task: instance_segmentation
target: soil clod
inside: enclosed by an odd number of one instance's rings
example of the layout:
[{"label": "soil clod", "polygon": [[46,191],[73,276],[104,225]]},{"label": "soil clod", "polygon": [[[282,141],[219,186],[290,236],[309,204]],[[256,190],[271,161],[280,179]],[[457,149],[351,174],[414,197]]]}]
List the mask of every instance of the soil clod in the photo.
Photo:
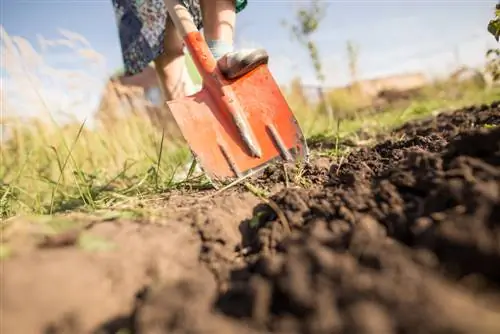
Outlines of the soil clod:
[{"label": "soil clod", "polygon": [[342,160],[321,157],[304,166],[271,166],[259,178],[248,181],[270,197],[267,203],[243,187],[236,186],[194,206],[197,198],[183,197],[165,205],[165,219],[158,224],[150,224],[146,221],[115,221],[104,224],[95,223],[87,231],[117,245],[108,251],[92,252],[77,248],[77,234],[71,231],[48,237],[39,246],[26,249],[2,261],[2,333],[116,333],[123,328],[133,333],[441,333],[500,333],[500,103],[493,103],[440,114],[436,118],[404,124],[372,147],[357,148]]}]

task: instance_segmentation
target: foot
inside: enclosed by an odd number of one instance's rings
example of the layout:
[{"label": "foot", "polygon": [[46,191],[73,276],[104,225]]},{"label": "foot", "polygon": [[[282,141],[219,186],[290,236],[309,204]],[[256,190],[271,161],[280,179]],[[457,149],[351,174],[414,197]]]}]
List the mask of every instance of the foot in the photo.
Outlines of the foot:
[{"label": "foot", "polygon": [[248,50],[243,50],[230,52],[226,54],[218,60],[218,64],[221,71],[224,76],[228,79],[232,80],[242,76],[248,73],[260,65],[267,64],[269,57],[267,53],[264,49],[250,49]]}]

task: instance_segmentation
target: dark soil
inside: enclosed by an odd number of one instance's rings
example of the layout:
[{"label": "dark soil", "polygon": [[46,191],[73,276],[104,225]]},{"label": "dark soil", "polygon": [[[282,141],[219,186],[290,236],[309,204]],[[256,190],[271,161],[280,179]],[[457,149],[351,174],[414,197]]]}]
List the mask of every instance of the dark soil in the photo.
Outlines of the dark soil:
[{"label": "dark soil", "polygon": [[[2,333],[115,333],[124,328],[135,333],[500,333],[500,106],[496,103],[489,106],[478,106],[440,115],[436,118],[407,124],[396,130],[376,146],[357,150],[339,163],[323,158],[314,160],[305,168],[274,166],[251,184],[272,193],[265,204],[244,188],[236,188],[205,201],[189,195],[172,198],[164,204],[164,217],[156,221],[96,221],[85,231],[109,238],[119,246],[114,251],[91,253],[80,250],[68,241],[52,243],[53,247],[25,246],[2,262]],[[34,233],[23,230],[7,237],[12,244],[28,245]]]},{"label": "dark soil", "polygon": [[[500,331],[500,168],[500,127],[491,127],[500,124],[500,109],[496,105],[471,108],[440,116],[436,119],[408,124],[395,131],[393,138],[405,138],[398,141],[388,140],[368,149],[363,149],[349,156],[343,165],[331,165],[329,177],[323,188],[311,190],[298,189],[284,190],[272,197],[286,218],[284,222],[270,214],[262,215],[273,218],[256,233],[251,249],[258,255],[249,258],[245,274],[234,280],[233,289],[220,298],[219,307],[227,314],[250,321],[260,328],[276,332],[303,333],[361,332],[366,333],[417,333],[442,332],[463,333]],[[285,233],[284,223],[292,227],[292,234]]]}]

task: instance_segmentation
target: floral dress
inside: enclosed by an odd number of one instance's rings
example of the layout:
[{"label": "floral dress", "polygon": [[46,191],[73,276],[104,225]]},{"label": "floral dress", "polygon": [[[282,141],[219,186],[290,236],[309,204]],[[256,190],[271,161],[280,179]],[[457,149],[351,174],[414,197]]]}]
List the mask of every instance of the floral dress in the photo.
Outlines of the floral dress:
[{"label": "floral dress", "polygon": [[[164,45],[163,44],[166,18],[168,14],[165,5],[164,0],[112,0],[116,23],[118,28],[124,66],[124,74],[127,76],[136,74],[140,72],[152,61],[163,52]],[[180,0],[180,2],[189,10],[198,29],[202,29],[202,15],[199,0]],[[239,12],[245,8],[247,4],[247,0],[236,0],[236,12]]]}]

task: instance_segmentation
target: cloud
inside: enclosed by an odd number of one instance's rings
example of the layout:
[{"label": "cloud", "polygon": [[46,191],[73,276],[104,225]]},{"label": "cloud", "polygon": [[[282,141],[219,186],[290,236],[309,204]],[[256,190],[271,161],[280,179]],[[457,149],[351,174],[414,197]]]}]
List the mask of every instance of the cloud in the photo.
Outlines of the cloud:
[{"label": "cloud", "polygon": [[77,53],[86,61],[90,62],[92,65],[104,68],[106,67],[106,59],[103,55],[91,48],[86,48],[84,49],[79,49]]},{"label": "cloud", "polygon": [[[25,39],[18,36],[10,37],[1,26],[3,37],[1,47],[2,58],[6,61],[1,63],[2,77],[2,87],[6,102],[3,112],[7,114],[19,116],[33,116],[50,115],[57,118],[67,117],[69,113],[81,121],[91,116],[97,107],[101,93],[107,80],[107,76],[104,56],[92,49],[85,40],[68,32],[63,33],[72,39],[66,43],[64,39],[48,40],[38,36],[44,53],[42,54]],[[72,46],[65,52],[52,52],[51,47],[61,45]],[[57,67],[49,64],[55,60],[59,60]],[[75,46],[75,42],[79,42],[80,46]],[[66,67],[60,64],[67,63]]]},{"label": "cloud", "polygon": [[57,30],[59,30],[60,34],[68,40],[76,44],[76,43],[80,43],[85,47],[90,48],[92,47],[90,43],[83,35],[61,28]]}]

